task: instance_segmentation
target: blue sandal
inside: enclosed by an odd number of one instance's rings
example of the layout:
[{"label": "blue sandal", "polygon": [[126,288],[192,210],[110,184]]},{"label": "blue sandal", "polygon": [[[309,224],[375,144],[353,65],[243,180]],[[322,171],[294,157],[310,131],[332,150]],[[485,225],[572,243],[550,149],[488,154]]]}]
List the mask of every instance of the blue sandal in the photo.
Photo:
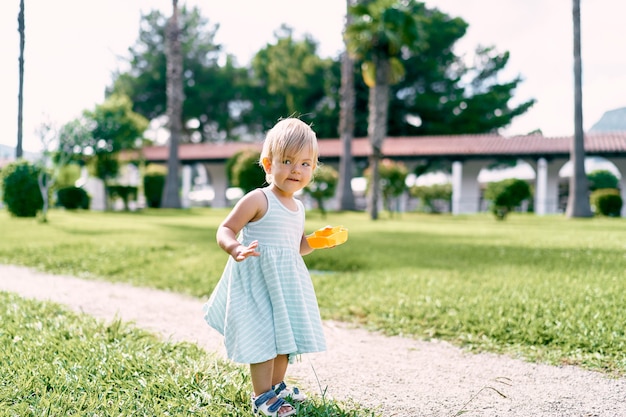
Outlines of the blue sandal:
[{"label": "blue sandal", "polygon": [[284,381],[272,387],[275,392],[279,398],[289,398],[296,402],[302,402],[307,400],[307,395],[302,392],[296,387],[290,388],[286,385]]},{"label": "blue sandal", "polygon": [[[270,417],[287,417],[296,414],[297,410],[282,398],[277,398],[274,403],[268,404],[270,400],[277,397],[275,390],[270,390],[256,397],[252,397],[251,401],[252,403],[252,409],[254,414],[261,414]],[[288,408],[288,411],[280,412],[281,408]]]}]

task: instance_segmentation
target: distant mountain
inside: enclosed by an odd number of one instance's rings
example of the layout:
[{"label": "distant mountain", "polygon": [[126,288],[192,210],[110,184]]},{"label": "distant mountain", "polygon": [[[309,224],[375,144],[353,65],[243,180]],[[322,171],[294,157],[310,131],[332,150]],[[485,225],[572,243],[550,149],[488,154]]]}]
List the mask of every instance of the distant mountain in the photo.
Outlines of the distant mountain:
[{"label": "distant mountain", "polygon": [[605,112],[601,119],[592,126],[589,132],[607,132],[626,131],[626,107],[621,108]]}]

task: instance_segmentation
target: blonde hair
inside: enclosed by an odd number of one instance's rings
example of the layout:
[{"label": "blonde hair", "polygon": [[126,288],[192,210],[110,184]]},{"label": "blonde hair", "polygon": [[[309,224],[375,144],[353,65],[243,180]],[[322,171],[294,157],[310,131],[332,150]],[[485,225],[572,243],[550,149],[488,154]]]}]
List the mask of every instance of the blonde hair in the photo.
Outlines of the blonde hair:
[{"label": "blonde hair", "polygon": [[[275,156],[282,160],[287,155],[295,155],[306,149],[310,149],[313,154],[313,158],[314,167],[319,166],[318,157],[319,153],[318,148],[317,138],[315,133],[310,126],[299,119],[295,118],[286,118],[281,120],[268,131],[263,146],[259,161],[259,165],[263,166],[263,161],[266,157],[271,161]],[[266,174],[266,180],[269,184],[272,182],[271,174]]]}]

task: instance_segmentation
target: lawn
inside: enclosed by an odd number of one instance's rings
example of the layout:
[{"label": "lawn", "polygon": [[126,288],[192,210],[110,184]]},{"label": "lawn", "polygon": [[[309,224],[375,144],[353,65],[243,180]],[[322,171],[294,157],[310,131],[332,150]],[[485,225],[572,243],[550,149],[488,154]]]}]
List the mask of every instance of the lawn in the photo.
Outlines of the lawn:
[{"label": "lawn", "polygon": [[[251,415],[249,401],[250,383],[247,369],[216,358],[193,344],[166,342],[149,333],[117,320],[104,323],[86,315],[78,315],[54,303],[21,299],[17,295],[0,292],[0,376],[0,416],[22,417],[27,416],[134,416],[197,416],[230,417]],[[341,404],[325,401],[322,396],[297,407],[302,414],[313,417],[344,417],[373,416],[374,414],[353,404]]]},{"label": "lawn", "polygon": [[[304,258],[311,269],[323,317],[354,322],[369,328],[412,337],[445,339],[470,350],[500,352],[528,360],[559,364],[574,364],[609,373],[622,374],[626,371],[626,338],[623,319],[623,300],[626,293],[626,222],[620,218],[568,219],[561,216],[512,215],[505,221],[497,221],[488,215],[455,216],[407,213],[371,222],[364,213],[331,213],[324,220],[316,211],[308,214],[307,233],[327,224],[343,225],[349,229],[349,242],[333,249],[317,251]],[[11,218],[6,212],[0,212],[0,263],[26,265],[50,272],[68,274],[90,279],[103,279],[171,290],[206,298],[218,280],[227,257],[215,244],[215,229],[228,211],[221,209],[193,209],[184,211],[148,210],[139,213],[51,212],[47,225],[32,219]]]}]

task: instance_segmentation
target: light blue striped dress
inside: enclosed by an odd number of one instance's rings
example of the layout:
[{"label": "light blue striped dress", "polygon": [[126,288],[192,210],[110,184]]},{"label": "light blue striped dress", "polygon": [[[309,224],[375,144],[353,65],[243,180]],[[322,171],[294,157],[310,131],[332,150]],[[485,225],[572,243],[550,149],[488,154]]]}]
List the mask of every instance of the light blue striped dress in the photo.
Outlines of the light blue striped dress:
[{"label": "light blue striped dress", "polygon": [[260,363],[274,358],[279,354],[289,354],[291,360],[298,354],[324,351],[326,347],[317,300],[309,273],[299,251],[304,228],[305,210],[303,204],[297,199],[298,211],[287,209],[268,188],[262,188],[268,201],[268,211],[260,220],[249,223],[243,228],[238,238],[245,246],[258,239],[260,257],[250,257],[239,263],[230,256],[222,276],[208,301],[203,307],[207,323],[223,335],[228,358],[239,363]]}]

